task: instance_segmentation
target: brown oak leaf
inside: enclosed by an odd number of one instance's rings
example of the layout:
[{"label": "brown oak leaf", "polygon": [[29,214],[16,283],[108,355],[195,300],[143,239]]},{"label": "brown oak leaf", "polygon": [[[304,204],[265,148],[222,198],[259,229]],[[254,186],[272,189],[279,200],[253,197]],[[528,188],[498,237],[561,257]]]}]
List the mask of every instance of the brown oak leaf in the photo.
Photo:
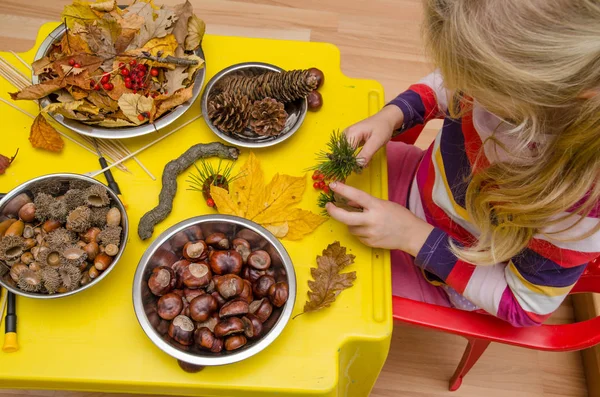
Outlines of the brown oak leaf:
[{"label": "brown oak leaf", "polygon": [[139,114],[149,113],[152,109],[154,101],[153,98],[149,98],[138,94],[130,94],[126,93],[121,96],[118,101],[119,106],[123,113],[127,118],[130,121],[136,124],[140,124],[143,122],[138,119]]},{"label": "brown oak leaf", "polygon": [[188,20],[188,34],[185,40],[185,49],[189,51],[194,51],[201,45],[205,31],[206,26],[204,21],[196,16],[194,15]]},{"label": "brown oak leaf", "polygon": [[48,72],[52,70],[52,62],[49,57],[44,57],[32,63],[31,65],[33,72],[34,75],[39,75],[43,73]]},{"label": "brown oak leaf", "polygon": [[180,89],[172,95],[167,96],[164,100],[159,101],[157,97],[155,101],[155,106],[150,113],[150,122],[152,123],[156,119],[168,111],[184,103],[189,100],[192,96],[193,92],[193,86],[184,89]]},{"label": "brown oak leaf", "polygon": [[176,67],[174,70],[170,70],[164,73],[165,77],[167,80],[166,84],[165,89],[170,95],[175,92],[184,86],[184,81],[188,77],[188,73],[185,71],[186,67]]},{"label": "brown oak leaf", "polygon": [[33,147],[55,152],[60,152],[64,146],[64,141],[57,131],[48,123],[42,114],[39,114],[35,119],[32,125],[29,139]]},{"label": "brown oak leaf", "polygon": [[5,173],[6,169],[9,167],[16,157],[18,153],[19,149],[17,149],[16,153],[10,158],[1,154],[0,155],[0,175]]},{"label": "brown oak leaf", "polygon": [[188,35],[188,21],[193,15],[193,7],[189,1],[190,0],[186,0],[186,2],[181,4],[176,5],[174,8],[177,19],[172,32],[180,46],[184,45],[186,36]]},{"label": "brown oak leaf", "polygon": [[311,268],[311,275],[313,279],[307,282],[310,290],[308,293],[308,300],[305,304],[303,312],[297,315],[317,311],[329,307],[343,290],[352,287],[356,277],[356,271],[341,273],[339,272],[354,262],[355,256],[346,253],[346,248],[341,246],[337,241],[328,246],[323,252],[322,256],[317,256],[317,268]]},{"label": "brown oak leaf", "polygon": [[64,81],[61,82],[60,79],[56,78],[39,84],[31,85],[18,92],[9,94],[13,100],[36,100],[45,97],[50,94],[62,88],[66,85]]}]

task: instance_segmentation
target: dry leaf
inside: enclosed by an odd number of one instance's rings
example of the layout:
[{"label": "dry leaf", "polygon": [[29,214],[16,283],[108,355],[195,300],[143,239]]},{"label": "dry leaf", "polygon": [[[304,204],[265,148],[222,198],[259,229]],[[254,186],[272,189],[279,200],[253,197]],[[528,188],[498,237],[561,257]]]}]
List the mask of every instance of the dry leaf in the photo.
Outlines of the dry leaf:
[{"label": "dry leaf", "polygon": [[48,105],[42,109],[42,113],[58,113],[63,114],[63,111],[75,111],[89,113],[95,115],[99,114],[99,108],[83,100],[70,102],[62,103],[53,103]]},{"label": "dry leaf", "polygon": [[70,102],[75,100],[73,96],[67,91],[64,89],[62,89],[54,93],[55,94],[57,95],[57,101],[62,102]]},{"label": "dry leaf", "polygon": [[90,7],[94,10],[108,12],[112,11],[116,6],[116,0],[110,0],[108,1],[102,1],[90,4]]},{"label": "dry leaf", "polygon": [[192,98],[193,92],[193,86],[190,87],[183,89],[178,90],[177,92],[172,95],[168,96],[163,100],[159,101],[155,99],[155,106],[152,110],[150,117],[151,124],[155,119],[159,117],[165,113],[184,103]]},{"label": "dry leaf", "polygon": [[188,34],[185,40],[185,49],[188,51],[194,51],[201,45],[202,41],[205,31],[205,22],[196,16],[194,15],[188,20]]},{"label": "dry leaf", "polygon": [[77,101],[85,98],[89,96],[89,92],[78,87],[74,86],[69,86],[66,88],[75,101]]},{"label": "dry leaf", "polygon": [[79,0],[75,0],[73,4],[64,7],[61,19],[65,21],[68,28],[72,29],[76,22],[80,24],[84,21],[89,22],[99,19],[99,16],[92,10],[87,2]]},{"label": "dry leaf", "polygon": [[183,81],[188,77],[188,73],[184,72],[185,67],[177,67],[173,70],[165,71],[165,77],[167,81],[165,88],[166,91],[171,94],[175,92],[184,86]]},{"label": "dry leaf", "polygon": [[129,127],[136,126],[136,124],[135,124],[123,119],[106,119],[94,124],[101,126],[110,128]]},{"label": "dry leaf", "polygon": [[35,100],[40,99],[64,87],[65,83],[60,81],[60,79],[54,79],[38,84],[29,86],[20,91],[16,93],[10,93],[11,98],[14,100]]},{"label": "dry leaf", "polygon": [[[158,56],[159,51],[161,53],[161,57],[173,56],[178,45],[174,35],[173,34],[169,34],[164,37],[160,38],[154,38],[148,41],[142,48],[126,52],[126,55],[141,55],[143,51],[150,53],[153,56]],[[160,64],[163,66],[165,64]]]},{"label": "dry leaf", "polygon": [[10,158],[1,154],[0,155],[0,175],[5,173],[6,169],[9,167],[16,157],[18,153],[19,149],[17,149],[16,153]]},{"label": "dry leaf", "polygon": [[187,74],[187,79],[183,81],[186,83],[191,84],[195,78],[195,75],[198,70],[204,67],[204,59],[194,54],[190,55],[183,55],[182,58],[193,60],[199,62],[195,65],[190,65],[185,71]]},{"label": "dry leaf", "polygon": [[119,108],[118,102],[107,95],[102,93],[98,91],[92,91],[86,99],[99,108],[103,113],[107,113],[116,112]]},{"label": "dry leaf", "polygon": [[115,49],[117,53],[123,53],[130,44],[141,27],[144,23],[144,18],[138,14],[132,13],[127,13],[124,18],[118,19],[118,22],[121,26],[121,35],[117,39],[115,43]]},{"label": "dry leaf", "polygon": [[145,97],[139,94],[132,94],[126,93],[119,98],[118,103],[120,108],[128,119],[137,125],[141,124],[142,121],[139,120],[138,116],[143,113],[148,113],[152,110],[154,99]]},{"label": "dry leaf", "polygon": [[158,9],[153,13],[151,6],[148,4],[145,4],[137,13],[146,19],[138,34],[134,39],[128,48],[129,49],[135,49],[143,47],[150,39],[164,37],[172,31],[176,18],[175,14],[172,10],[166,9]]},{"label": "dry leaf", "polygon": [[31,66],[33,70],[34,75],[38,75],[45,72],[52,70],[52,62],[49,57],[44,57],[32,63]]},{"label": "dry leaf", "polygon": [[29,139],[33,147],[55,152],[60,152],[64,146],[64,142],[59,134],[46,120],[42,114],[39,114],[35,119],[32,125]]},{"label": "dry leaf", "polygon": [[356,279],[356,272],[339,273],[343,269],[354,262],[355,256],[350,254],[346,254],[346,248],[341,246],[337,241],[328,246],[323,252],[322,256],[317,256],[317,268],[311,268],[311,275],[314,281],[308,281],[309,290],[308,295],[308,300],[305,304],[302,314],[319,310],[330,306],[341,292],[345,289],[352,287],[353,283]]},{"label": "dry leaf", "polygon": [[188,21],[193,14],[193,8],[189,0],[186,0],[186,2],[178,5],[174,8],[177,19],[173,29],[173,34],[180,45],[183,46],[185,42],[185,39],[188,34]]},{"label": "dry leaf", "polygon": [[211,185],[210,189],[211,195],[220,213],[239,216],[263,225],[273,232],[277,237],[298,240],[315,230],[326,218],[308,211],[292,207],[300,202],[306,185],[306,178],[276,174],[268,185],[264,185],[264,176],[258,160],[252,152],[248,160],[240,172],[241,177],[231,182],[229,187],[230,191]]},{"label": "dry leaf", "polygon": [[66,65],[61,65],[61,67],[65,76],[71,74],[77,75],[83,72],[86,69],[80,68],[76,68],[72,66]]}]

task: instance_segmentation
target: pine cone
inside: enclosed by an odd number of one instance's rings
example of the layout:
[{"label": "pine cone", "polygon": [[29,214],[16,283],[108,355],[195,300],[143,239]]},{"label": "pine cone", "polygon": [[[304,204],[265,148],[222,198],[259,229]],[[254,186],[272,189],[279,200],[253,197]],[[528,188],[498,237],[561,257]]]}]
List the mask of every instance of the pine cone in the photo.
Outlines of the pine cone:
[{"label": "pine cone", "polygon": [[252,106],[250,100],[245,96],[238,96],[228,92],[223,92],[210,99],[207,106],[208,116],[212,123],[221,131],[227,133],[240,133],[244,131],[248,124],[249,116]]},{"label": "pine cone", "polygon": [[288,115],[284,108],[284,104],[272,98],[268,98],[254,102],[253,108],[251,113],[250,126],[255,133],[262,136],[275,136],[281,133],[285,126]]},{"label": "pine cone", "polygon": [[267,72],[257,76],[252,77],[241,75],[234,75],[224,80],[220,88],[224,92],[228,92],[235,95],[245,95],[252,101],[262,100],[269,97],[285,103],[290,102],[307,97],[309,93],[316,89],[318,84],[317,78],[307,70],[292,70],[294,71],[276,72]]}]

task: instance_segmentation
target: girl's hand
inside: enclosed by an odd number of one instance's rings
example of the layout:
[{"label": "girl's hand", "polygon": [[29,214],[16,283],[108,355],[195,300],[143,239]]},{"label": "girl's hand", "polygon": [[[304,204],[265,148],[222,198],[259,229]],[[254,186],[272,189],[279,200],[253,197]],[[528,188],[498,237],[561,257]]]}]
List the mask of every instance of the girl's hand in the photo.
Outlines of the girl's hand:
[{"label": "girl's hand", "polygon": [[329,187],[336,193],[348,199],[352,205],[362,207],[364,212],[350,212],[337,207],[332,203],[328,203],[326,208],[331,217],[347,225],[350,232],[366,245],[377,248],[402,250],[413,256],[417,255],[433,229],[431,225],[415,216],[406,208],[396,203],[376,198],[362,191],[339,182],[333,182]]},{"label": "girl's hand", "polygon": [[404,118],[402,111],[396,106],[391,105],[386,107],[376,114],[347,128],[344,132],[350,142],[356,147],[363,145],[362,149],[359,154],[359,158],[363,163],[364,167],[368,164],[374,154],[391,139],[393,132],[402,125]]}]

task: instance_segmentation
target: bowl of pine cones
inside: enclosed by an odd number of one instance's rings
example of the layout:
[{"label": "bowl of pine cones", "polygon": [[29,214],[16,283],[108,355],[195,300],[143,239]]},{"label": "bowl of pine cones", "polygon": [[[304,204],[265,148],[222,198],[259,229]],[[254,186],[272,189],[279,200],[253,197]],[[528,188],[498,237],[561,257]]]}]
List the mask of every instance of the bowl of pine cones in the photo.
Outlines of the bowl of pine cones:
[{"label": "bowl of pine cones", "polygon": [[267,147],[280,143],[289,138],[300,128],[310,107],[308,99],[311,95],[320,97],[317,91],[324,79],[321,70],[315,69],[285,71],[277,66],[264,63],[252,62],[233,65],[216,74],[206,86],[202,99],[202,110],[203,116],[209,127],[217,136],[234,145],[245,147]]}]

